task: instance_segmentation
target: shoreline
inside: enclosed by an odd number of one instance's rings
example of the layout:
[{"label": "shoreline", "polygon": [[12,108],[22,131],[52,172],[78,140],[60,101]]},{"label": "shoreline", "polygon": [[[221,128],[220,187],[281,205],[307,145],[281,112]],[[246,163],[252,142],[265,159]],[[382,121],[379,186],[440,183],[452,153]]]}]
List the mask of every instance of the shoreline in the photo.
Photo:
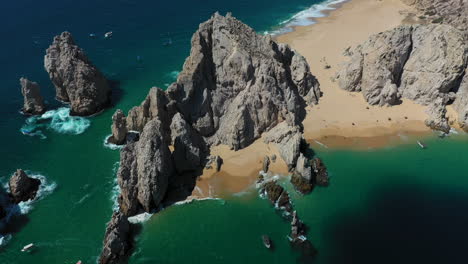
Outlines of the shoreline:
[{"label": "shoreline", "polygon": [[[348,0],[332,7],[336,9],[321,11],[326,16],[313,18],[314,23],[306,26],[290,26],[294,31],[273,36],[277,42],[288,44],[306,58],[311,68],[311,72],[319,80],[323,94],[318,104],[307,108],[307,115],[303,121],[304,129],[304,137],[313,148],[323,148],[365,150],[400,144],[409,144],[413,139],[433,136],[432,130],[425,126],[424,121],[427,117],[425,108],[406,99],[401,105],[390,107],[369,106],[361,94],[348,92],[340,89],[337,84],[331,80],[338,69],[340,63],[347,59],[342,54],[347,47],[357,45],[365,41],[370,35],[391,29],[403,23],[409,8],[399,0]],[[216,172],[212,169],[205,169],[189,199],[210,198],[221,198],[248,190],[255,182],[263,166],[264,156],[278,155],[277,164],[272,163],[269,174],[284,176],[289,175],[286,164],[281,160],[275,147],[265,144],[261,137],[248,147],[238,151],[234,151],[223,145],[217,146],[212,149],[211,155],[219,155],[224,161],[220,171]],[[332,69],[325,69],[323,64],[329,64]]]},{"label": "shoreline", "polygon": [[[355,46],[365,41],[370,35],[391,29],[403,23],[412,9],[398,0],[351,0],[339,4],[339,8],[332,10],[327,10],[327,16],[315,18],[316,24],[305,26],[296,26],[292,32],[279,35],[274,37],[278,42],[288,44],[304,56],[310,65],[312,74],[316,76],[320,83],[323,94],[318,104],[307,108],[307,115],[304,121],[304,137],[311,143],[323,140],[327,141],[331,147],[343,147],[355,149],[364,149],[384,146],[394,141],[400,135],[428,136],[432,131],[423,123],[427,117],[426,107],[405,99],[401,105],[389,107],[371,106],[364,99],[361,94],[341,90],[333,79],[342,62],[348,59],[342,54],[346,48]],[[325,69],[324,65],[330,65],[331,69]],[[331,137],[337,141],[330,141]]]}]

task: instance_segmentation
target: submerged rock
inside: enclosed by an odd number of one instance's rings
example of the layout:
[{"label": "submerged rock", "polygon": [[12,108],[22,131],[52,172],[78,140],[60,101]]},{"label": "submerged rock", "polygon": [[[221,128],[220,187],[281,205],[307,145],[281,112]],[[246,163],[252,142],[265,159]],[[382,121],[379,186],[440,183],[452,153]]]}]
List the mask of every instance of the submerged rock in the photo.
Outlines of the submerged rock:
[{"label": "submerged rock", "polygon": [[41,183],[40,179],[30,178],[22,169],[18,169],[10,179],[9,183],[10,194],[15,204],[23,201],[33,200],[36,196],[38,190]]},{"label": "submerged rock", "polygon": [[126,141],[127,133],[127,129],[126,118],[122,110],[118,109],[114,114],[112,117],[112,124],[111,128],[112,132],[112,136],[109,138],[109,142],[117,145],[121,145],[125,143]]},{"label": "submerged rock", "polygon": [[261,187],[260,192],[264,194],[273,205],[278,208],[283,209],[287,212],[291,212],[292,208],[288,192],[280,185],[275,181],[267,181],[263,183]]},{"label": "submerged rock", "polygon": [[21,92],[24,98],[24,102],[22,110],[23,114],[39,115],[45,113],[45,107],[43,98],[40,92],[40,87],[36,82],[32,82],[27,79],[22,77],[20,80],[21,88]]},{"label": "submerged rock", "polygon": [[132,246],[132,242],[131,227],[126,216],[119,212],[115,212],[112,217],[111,221],[108,223],[104,239],[104,244],[103,249],[99,258],[99,264],[113,264],[120,263],[123,258],[127,257],[130,250]]},{"label": "submerged rock", "polygon": [[44,66],[50,77],[50,78],[56,89],[56,98],[61,101],[66,102],[70,102],[71,112],[74,115],[84,116],[94,114],[104,109],[110,102],[111,89],[105,77],[90,61],[82,49],[77,46],[69,32],[64,32],[55,37],[53,42],[47,50],[44,60]]}]

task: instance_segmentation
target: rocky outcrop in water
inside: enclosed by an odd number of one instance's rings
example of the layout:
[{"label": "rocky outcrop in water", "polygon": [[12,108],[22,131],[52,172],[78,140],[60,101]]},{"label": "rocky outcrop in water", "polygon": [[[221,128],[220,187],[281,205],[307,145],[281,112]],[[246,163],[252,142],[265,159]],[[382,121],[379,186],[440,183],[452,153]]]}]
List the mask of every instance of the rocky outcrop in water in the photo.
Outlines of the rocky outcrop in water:
[{"label": "rocky outcrop in water", "polygon": [[[230,15],[224,17],[216,13],[211,19],[201,25],[192,38],[192,49],[176,82],[171,85],[166,92],[158,88],[152,88],[143,102],[130,110],[126,118],[127,130],[141,132],[140,139],[134,143],[128,143],[121,151],[120,166],[117,176],[121,192],[119,199],[120,212],[126,216],[132,216],[142,211],[151,212],[185,198],[192,193],[197,178],[206,165],[211,145],[225,144],[236,150],[246,147],[266,132],[273,129],[270,140],[279,146],[281,156],[291,168],[295,166],[302,142],[301,124],[305,114],[305,107],[317,103],[321,94],[317,80],[310,72],[308,64],[304,58],[286,45],[276,43],[270,37],[258,35],[249,27]],[[267,185],[268,192],[279,206],[288,208],[289,196],[279,185],[273,186]],[[216,155],[211,162],[219,172],[223,160]]]},{"label": "rocky outcrop in water", "polygon": [[28,176],[22,169],[18,169],[10,179],[9,182],[9,186],[10,194],[14,203],[18,203],[24,201],[33,200],[36,196],[38,190],[41,183],[41,181],[37,179],[28,177]]},{"label": "rocky outcrop in water", "polygon": [[112,117],[112,125],[111,127],[112,135],[109,139],[109,142],[117,145],[121,145],[125,143],[126,142],[127,132],[127,128],[126,119],[125,115],[122,110],[118,109],[114,114]]},{"label": "rocky outcrop in water", "polygon": [[328,186],[329,184],[329,178],[328,171],[325,165],[321,159],[317,157],[314,157],[310,162],[312,170],[312,172],[315,176],[315,183],[319,186]]},{"label": "rocky outcrop in water", "polygon": [[22,110],[23,114],[38,115],[45,113],[45,107],[44,100],[40,92],[40,88],[38,84],[27,79],[23,77],[21,79],[20,77],[21,92],[24,98],[24,102]]},{"label": "rocky outcrop in water", "polygon": [[430,117],[425,123],[433,128],[447,131],[448,126],[445,116],[445,105],[453,101],[458,95],[457,93],[460,89],[460,83],[465,73],[468,62],[468,45],[460,31],[449,25],[417,25],[413,26],[401,26],[394,29],[371,36],[368,40],[354,50],[350,60],[344,65],[337,76],[341,88],[350,91],[361,92],[368,103],[375,105],[392,105],[399,104],[402,98],[410,99],[420,104],[430,106],[428,110]]},{"label": "rocky outcrop in water", "polygon": [[119,212],[115,212],[113,215],[111,220],[108,224],[106,229],[104,242],[103,249],[101,255],[99,259],[99,263],[104,264],[110,264],[121,263],[121,260],[126,257],[128,253],[132,246],[131,226],[126,216]]},{"label": "rocky outcrop in water", "polygon": [[77,46],[69,32],[64,32],[55,37],[53,42],[47,50],[44,60],[44,66],[50,78],[56,89],[56,98],[61,101],[70,103],[71,109],[71,113],[74,115],[84,116],[94,114],[104,109],[110,102],[111,89],[105,77],[90,61],[82,49]]}]

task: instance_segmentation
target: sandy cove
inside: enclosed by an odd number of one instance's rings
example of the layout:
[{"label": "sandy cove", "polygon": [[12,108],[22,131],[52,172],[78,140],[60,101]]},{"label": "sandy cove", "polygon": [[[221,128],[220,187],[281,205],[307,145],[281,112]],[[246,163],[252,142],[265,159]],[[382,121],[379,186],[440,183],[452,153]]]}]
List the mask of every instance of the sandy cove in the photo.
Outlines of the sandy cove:
[{"label": "sandy cove", "polygon": [[[337,83],[332,80],[341,63],[347,59],[343,54],[346,48],[355,46],[365,41],[369,36],[395,27],[409,20],[407,14],[413,10],[398,0],[352,0],[342,4],[335,10],[329,12],[327,17],[314,19],[317,23],[313,25],[296,27],[293,32],[281,35],[276,38],[278,42],[287,43],[305,57],[310,65],[311,71],[319,80],[323,94],[318,105],[309,107],[304,122],[304,138],[314,147],[366,149],[384,146],[410,140],[414,137],[428,136],[431,131],[423,124],[426,118],[425,107],[405,99],[401,105],[389,107],[369,106],[360,93],[350,93],[339,88]],[[270,173],[288,175],[287,166],[281,159],[275,146],[265,144],[261,138],[254,143],[245,149],[237,151],[230,150],[227,146],[217,146],[212,149],[212,155],[219,155],[225,161],[220,172],[205,169],[193,193],[194,198],[205,197],[221,197],[226,194],[241,192],[254,184],[262,167],[264,156],[274,154],[279,158],[270,166]],[[330,65],[331,69],[324,69],[326,64]],[[449,115],[453,116],[453,110],[449,109]]]}]

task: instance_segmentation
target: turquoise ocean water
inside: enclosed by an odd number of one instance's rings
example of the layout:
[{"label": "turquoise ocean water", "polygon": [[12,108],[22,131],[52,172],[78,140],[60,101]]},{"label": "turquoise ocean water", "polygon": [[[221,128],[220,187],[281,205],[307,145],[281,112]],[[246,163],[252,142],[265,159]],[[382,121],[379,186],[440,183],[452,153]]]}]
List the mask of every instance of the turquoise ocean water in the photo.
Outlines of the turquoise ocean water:
[{"label": "turquoise ocean water", "polygon": [[[109,0],[86,1],[57,0],[43,1],[22,0],[3,2],[0,11],[0,51],[0,135],[3,140],[0,149],[0,181],[3,185],[17,168],[22,168],[48,181],[39,201],[20,205],[24,215],[15,219],[10,235],[4,236],[0,250],[0,263],[75,263],[80,259],[85,263],[95,263],[101,248],[106,222],[110,219],[116,193],[115,172],[118,166],[119,152],[103,147],[104,138],[110,133],[110,117],[117,107],[126,110],[142,101],[151,86],[165,87],[175,79],[189,51],[191,35],[214,11],[230,12],[260,32],[283,30],[288,23],[306,24],[305,16],[318,15],[320,1],[306,0],[195,1],[164,1]],[[365,151],[316,149],[329,168],[332,179],[331,187],[318,189],[308,196],[293,195],[293,201],[302,218],[310,228],[309,237],[318,249],[316,263],[466,263],[464,253],[468,246],[468,178],[466,172],[468,139],[462,134],[444,140],[434,137],[426,142],[430,147],[423,151],[413,143]],[[242,195],[233,195],[223,200],[202,201],[172,207],[152,217],[144,226],[130,263],[294,263],[300,256],[289,247],[286,237],[289,227],[265,200],[260,199],[254,190]],[[70,118],[64,106],[53,100],[54,90],[43,68],[43,56],[53,36],[65,30],[71,31],[77,42],[106,76],[119,84],[114,107],[97,116],[83,119]],[[18,80],[22,75],[38,82],[52,112],[41,118],[29,119],[19,114],[22,102]],[[272,253],[263,247],[259,236],[269,233],[276,245]],[[29,254],[20,253],[20,248],[33,241],[38,248]],[[37,136],[27,136],[20,133],[21,127],[36,128]],[[104,40],[102,36],[107,31],[114,31],[113,39]],[[89,33],[96,33],[99,38],[89,39]],[[163,46],[170,39],[173,45]]]}]

